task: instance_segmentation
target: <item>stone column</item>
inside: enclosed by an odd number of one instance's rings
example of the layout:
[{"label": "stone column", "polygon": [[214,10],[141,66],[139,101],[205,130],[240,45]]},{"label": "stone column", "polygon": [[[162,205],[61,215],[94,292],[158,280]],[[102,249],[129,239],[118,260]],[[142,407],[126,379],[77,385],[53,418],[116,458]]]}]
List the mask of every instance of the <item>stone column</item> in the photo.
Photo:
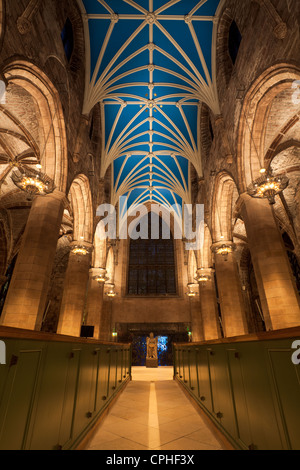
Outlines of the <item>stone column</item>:
[{"label": "stone column", "polygon": [[47,297],[50,281],[64,209],[64,193],[57,191],[47,196],[39,196],[34,199],[23,236],[20,250],[10,285],[3,312],[0,321],[0,325],[18,328],[40,331],[46,304]]},{"label": "stone column", "polygon": [[72,242],[72,248],[79,244],[85,246],[89,251],[89,253],[85,255],[72,253],[71,251],[70,255],[64,283],[64,289],[60,314],[57,332],[58,334],[71,336],[80,337],[81,328],[83,321],[84,310],[86,305],[91,257],[91,245],[87,243]]},{"label": "stone column", "polygon": [[[233,252],[228,254],[226,257],[220,254],[215,254],[215,266],[221,310],[223,327],[225,337],[234,337],[248,334],[248,329],[247,324],[241,284],[238,271],[238,267]],[[212,248],[213,250],[224,243],[216,243]]]},{"label": "stone column", "polygon": [[213,340],[221,338],[221,332],[220,327],[216,293],[214,275],[215,271],[210,268],[208,269],[202,269],[198,270],[198,276],[205,276],[208,280],[204,282],[199,282],[200,296],[200,305],[202,317],[203,324],[204,340],[206,341]]},{"label": "stone column", "polygon": [[101,275],[105,279],[106,270],[103,268],[93,268],[90,270],[89,283],[88,293],[87,300],[87,314],[86,323],[91,326],[94,326],[94,338],[100,339],[100,334],[102,323],[103,302],[104,288],[104,282],[98,282],[96,278]]},{"label": "stone column", "polygon": [[288,328],[299,326],[300,322],[300,317],[299,298],[287,254],[284,246],[283,241],[273,214],[273,209],[266,200],[253,198],[247,194],[243,194],[239,200],[240,213],[244,221],[255,274],[267,330],[275,330]]},{"label": "stone column", "polygon": [[104,297],[103,306],[102,310],[101,323],[99,339],[102,341],[112,341],[112,336],[113,308],[114,300],[107,297]]},{"label": "stone column", "polygon": [[195,297],[189,297],[190,321],[191,325],[192,337],[192,342],[199,342],[204,341],[203,327],[202,316],[201,317],[200,303],[199,294],[198,296],[199,288],[198,283],[196,284],[189,284],[188,289],[196,294]]}]

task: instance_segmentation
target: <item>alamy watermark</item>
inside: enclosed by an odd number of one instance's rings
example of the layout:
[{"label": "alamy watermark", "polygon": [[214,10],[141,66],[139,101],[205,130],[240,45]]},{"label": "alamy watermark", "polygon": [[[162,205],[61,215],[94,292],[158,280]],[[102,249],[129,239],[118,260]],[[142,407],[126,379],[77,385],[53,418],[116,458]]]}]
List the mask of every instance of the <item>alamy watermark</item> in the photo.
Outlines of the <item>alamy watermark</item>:
[{"label": "alamy watermark", "polygon": [[296,349],[296,350],[292,355],[292,361],[294,365],[300,365],[300,340],[295,340],[292,345],[292,349]]},{"label": "alamy watermark", "polygon": [[0,365],[6,365],[6,345],[4,341],[0,341]]},{"label": "alamy watermark", "polygon": [[2,80],[0,80],[0,104],[6,104],[6,83]]},{"label": "alamy watermark", "polygon": [[149,239],[156,240],[160,238],[167,239],[184,240],[186,250],[198,250],[202,248],[204,243],[204,205],[183,205],[183,208],[177,204],[168,208],[164,205],[152,204],[150,209],[151,217],[151,231],[148,220],[149,206],[144,204],[128,207],[128,199],[122,196],[119,200],[119,212],[117,217],[117,210],[113,205],[107,204],[100,205],[97,210],[97,216],[101,219],[97,227],[96,236],[101,240],[107,239],[116,240],[125,240],[129,239],[134,240],[142,239],[145,240]]},{"label": "alamy watermark", "polygon": [[292,96],[292,101],[294,105],[299,105],[300,103],[300,80],[295,80],[292,84],[292,89],[294,89],[295,90]]}]

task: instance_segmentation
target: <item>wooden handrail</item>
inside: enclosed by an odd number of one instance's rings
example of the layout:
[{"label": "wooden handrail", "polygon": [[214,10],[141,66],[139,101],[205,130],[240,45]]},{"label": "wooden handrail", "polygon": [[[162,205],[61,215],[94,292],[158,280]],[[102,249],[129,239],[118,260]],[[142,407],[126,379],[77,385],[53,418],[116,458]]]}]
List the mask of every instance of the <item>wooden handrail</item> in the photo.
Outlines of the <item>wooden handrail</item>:
[{"label": "wooden handrail", "polygon": [[8,327],[0,327],[0,339],[18,339],[40,341],[53,342],[76,343],[85,344],[114,346],[129,346],[131,343],[126,343],[106,342],[90,338],[88,339],[48,333],[29,330],[20,329]]},{"label": "wooden handrail", "polygon": [[300,327],[294,327],[294,328],[265,332],[258,333],[242,336],[233,337],[213,340],[200,342],[188,343],[174,343],[174,346],[196,346],[224,344],[228,344],[246,342],[264,341],[269,340],[286,339],[298,337],[300,338]]}]

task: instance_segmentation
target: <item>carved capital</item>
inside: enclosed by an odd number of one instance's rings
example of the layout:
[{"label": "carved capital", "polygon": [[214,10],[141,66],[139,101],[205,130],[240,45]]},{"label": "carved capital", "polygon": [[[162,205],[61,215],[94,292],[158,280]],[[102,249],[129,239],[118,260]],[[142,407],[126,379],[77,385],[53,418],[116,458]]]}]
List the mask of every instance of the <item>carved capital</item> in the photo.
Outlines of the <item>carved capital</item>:
[{"label": "carved capital", "polygon": [[28,33],[31,29],[32,28],[32,24],[30,20],[29,20],[25,17],[22,16],[18,18],[17,23],[17,27],[20,34],[24,35]]},{"label": "carved capital", "polygon": [[22,15],[18,18],[17,22],[17,26],[19,33],[23,35],[31,31],[32,25],[31,21],[40,6],[41,0],[30,0],[28,5]]},{"label": "carved capital", "polygon": [[268,16],[271,21],[271,22],[276,25],[273,27],[273,32],[275,37],[279,39],[283,39],[286,37],[288,29],[286,23],[282,21],[282,19],[271,1],[272,0],[256,0],[256,1],[260,6],[264,7],[265,11],[268,15]]}]

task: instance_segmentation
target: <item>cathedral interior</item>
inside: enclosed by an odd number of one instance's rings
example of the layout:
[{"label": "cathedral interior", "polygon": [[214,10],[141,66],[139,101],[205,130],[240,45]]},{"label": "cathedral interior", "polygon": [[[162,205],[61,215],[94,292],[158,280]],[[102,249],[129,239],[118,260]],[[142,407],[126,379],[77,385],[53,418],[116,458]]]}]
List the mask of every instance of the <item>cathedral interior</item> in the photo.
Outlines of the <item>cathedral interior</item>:
[{"label": "cathedral interior", "polygon": [[[210,432],[223,450],[300,450],[300,0],[0,0],[0,450],[86,450],[97,429],[102,432],[93,450],[213,449],[212,441],[207,441]],[[121,408],[118,431],[123,442],[105,441],[105,416]],[[146,368],[148,336],[156,338],[158,368]],[[141,437],[138,448],[128,436],[142,436],[142,426],[147,434],[147,446]],[[208,429],[201,434],[200,416]],[[163,381],[163,372],[171,374],[171,380]],[[175,430],[190,428],[182,437]],[[148,379],[135,380],[143,371]],[[144,417],[134,415],[140,407]],[[173,413],[168,407],[174,399]]]}]

